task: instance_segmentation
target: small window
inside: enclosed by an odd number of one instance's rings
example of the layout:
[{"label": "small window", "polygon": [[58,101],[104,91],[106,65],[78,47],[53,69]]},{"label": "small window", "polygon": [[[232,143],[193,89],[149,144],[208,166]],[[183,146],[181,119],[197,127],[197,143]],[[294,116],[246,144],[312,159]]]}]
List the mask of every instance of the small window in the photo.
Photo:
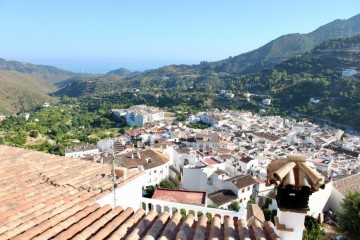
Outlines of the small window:
[{"label": "small window", "polygon": [[250,186],[246,189],[249,191],[250,190]]},{"label": "small window", "polygon": [[240,192],[244,193],[245,189],[241,189],[243,190]]}]

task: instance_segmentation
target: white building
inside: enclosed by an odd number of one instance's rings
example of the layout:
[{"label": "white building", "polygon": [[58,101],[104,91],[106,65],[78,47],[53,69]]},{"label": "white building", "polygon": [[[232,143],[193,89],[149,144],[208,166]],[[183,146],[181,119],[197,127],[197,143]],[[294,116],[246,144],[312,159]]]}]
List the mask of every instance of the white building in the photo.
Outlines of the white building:
[{"label": "white building", "polygon": [[243,156],[235,155],[231,155],[230,160],[226,162],[226,165],[227,169],[229,172],[237,175],[238,174],[245,174],[252,169],[256,168],[258,165],[258,160],[255,159],[249,156]]},{"label": "white building", "polygon": [[262,102],[262,104],[266,105],[270,105],[271,103],[271,99],[263,99]]},{"label": "white building", "polygon": [[360,190],[360,174],[356,174],[356,175],[347,176],[347,177],[336,180],[334,180],[333,185],[333,187],[331,193],[329,207],[337,213],[341,211],[341,204],[346,195],[350,193],[359,192]]},{"label": "white building", "polygon": [[320,102],[320,100],[319,99],[311,98],[310,97],[309,102],[312,103],[316,104]]},{"label": "white building", "polygon": [[227,123],[227,119],[222,118],[220,115],[213,114],[207,113],[205,113],[199,116],[200,121],[201,121],[212,126],[221,126]]},{"label": "white building", "polygon": [[342,71],[342,76],[344,77],[348,77],[353,76],[359,73],[358,72],[358,71],[354,69],[346,69]]},{"label": "white building", "polygon": [[141,126],[145,123],[149,122],[153,122],[163,120],[165,116],[164,112],[158,108],[144,105],[135,105],[137,106],[133,106],[126,110],[126,120],[127,124],[131,127],[137,126]]},{"label": "white building", "polygon": [[82,145],[71,147],[65,149],[65,157],[76,158],[80,158],[88,156],[93,156],[99,154],[99,150],[95,145],[87,144],[86,145]]},{"label": "white building", "polygon": [[230,99],[234,98],[235,94],[231,93],[226,93],[225,92],[224,97]]},{"label": "white building", "polygon": [[[130,169],[136,169],[144,170],[146,174],[146,181],[143,182],[143,187],[149,186],[153,186],[159,184],[163,179],[168,179],[169,175],[169,166],[173,163],[169,160],[169,156],[160,151],[153,150],[147,149],[148,150],[130,152],[116,156],[115,161],[116,166],[121,166]],[[110,163],[111,159],[107,159],[108,163]]]},{"label": "white building", "polygon": [[23,113],[20,113],[19,116],[23,118],[24,118],[27,122],[30,116],[30,113],[25,113],[27,112]]}]

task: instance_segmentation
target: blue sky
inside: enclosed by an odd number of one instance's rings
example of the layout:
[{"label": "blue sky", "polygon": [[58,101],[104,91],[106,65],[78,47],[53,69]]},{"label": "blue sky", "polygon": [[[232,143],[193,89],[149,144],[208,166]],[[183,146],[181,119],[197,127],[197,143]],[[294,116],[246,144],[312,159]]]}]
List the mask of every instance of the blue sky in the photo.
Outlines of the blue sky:
[{"label": "blue sky", "polygon": [[181,0],[177,1],[143,0],[111,1],[101,0],[63,0],[59,1],[43,0],[0,0],[0,57],[8,59],[43,64],[53,65],[75,71],[98,71],[102,72],[121,67],[125,67],[134,70],[144,70],[174,63],[196,64],[203,60],[214,61],[255,49],[283,34],[299,32],[308,33],[320,26],[336,19],[345,19],[360,13],[360,0],[303,0],[299,1],[279,0],[254,0],[250,1],[236,0]]}]

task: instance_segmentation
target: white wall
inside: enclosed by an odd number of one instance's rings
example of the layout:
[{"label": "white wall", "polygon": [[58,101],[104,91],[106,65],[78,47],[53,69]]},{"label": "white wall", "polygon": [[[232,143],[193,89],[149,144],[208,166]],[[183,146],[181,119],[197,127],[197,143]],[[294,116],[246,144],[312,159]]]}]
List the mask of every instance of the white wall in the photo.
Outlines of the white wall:
[{"label": "white wall", "polygon": [[325,185],[325,189],[319,189],[319,191],[315,192],[309,196],[309,206],[310,210],[309,210],[308,214],[313,216],[313,217],[317,218],[319,214],[320,213],[325,209],[327,208],[328,203],[332,190],[332,182],[330,182]]},{"label": "white wall", "polygon": [[89,149],[91,150],[80,151],[68,153],[65,153],[65,157],[76,158],[81,158],[86,156],[90,156],[94,155],[99,154],[99,149]]},{"label": "white wall", "polygon": [[344,197],[337,189],[333,187],[331,193],[329,204],[329,207],[337,213],[341,211],[341,205],[340,205],[344,198]]},{"label": "white wall", "polygon": [[[133,179],[122,186],[118,187],[115,192],[116,194],[116,206],[122,206],[125,210],[128,206],[132,208],[136,211],[140,208],[140,204],[142,197],[142,185],[145,180],[146,182],[146,175],[144,174],[140,174],[142,175],[137,176]],[[96,201],[96,203],[97,203],[102,207],[107,204],[109,204],[114,208],[115,208],[114,203],[114,194],[112,191],[112,193]]]},{"label": "white wall", "polygon": [[200,168],[194,168],[184,167],[183,170],[182,178],[181,179],[182,183],[182,187],[187,190],[200,190],[201,182],[202,169]]},{"label": "white wall", "polygon": [[281,231],[277,230],[275,226],[275,231],[281,239],[288,240],[302,240],[302,236],[304,228],[305,216],[306,215],[302,213],[288,212],[278,210],[277,215],[280,224],[285,224],[285,227],[294,229],[294,231],[293,232]]},{"label": "white wall", "polygon": [[165,179],[168,179],[169,175],[169,164],[168,162],[164,164],[150,169],[145,170],[147,178],[146,179],[143,184],[144,187],[149,186],[160,184],[161,181]]}]

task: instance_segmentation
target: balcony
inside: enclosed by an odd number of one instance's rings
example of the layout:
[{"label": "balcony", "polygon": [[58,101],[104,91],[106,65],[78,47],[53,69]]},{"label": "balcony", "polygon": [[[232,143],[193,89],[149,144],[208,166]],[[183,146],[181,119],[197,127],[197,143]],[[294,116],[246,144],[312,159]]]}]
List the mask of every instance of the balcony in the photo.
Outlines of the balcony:
[{"label": "balcony", "polygon": [[246,207],[242,205],[239,212],[230,211],[226,210],[212,208],[208,208],[203,206],[199,206],[187,204],[178,203],[159,200],[146,198],[141,198],[141,205],[146,209],[144,209],[147,215],[150,210],[154,210],[159,213],[166,211],[170,212],[170,218],[176,212],[181,210],[185,210],[186,215],[193,213],[194,215],[195,221],[198,221],[198,214],[201,213],[205,215],[209,214],[213,217],[219,215],[221,223],[223,225],[225,217],[235,218],[240,219],[246,219]]}]

